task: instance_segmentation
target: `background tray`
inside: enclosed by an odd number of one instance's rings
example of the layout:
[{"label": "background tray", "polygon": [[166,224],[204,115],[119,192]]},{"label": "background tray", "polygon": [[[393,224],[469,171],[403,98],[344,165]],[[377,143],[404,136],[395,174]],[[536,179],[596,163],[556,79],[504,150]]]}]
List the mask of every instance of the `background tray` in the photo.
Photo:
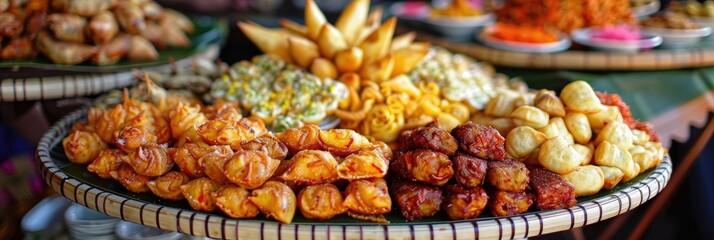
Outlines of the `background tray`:
[{"label": "background tray", "polygon": [[416,221],[405,221],[395,210],[386,217],[393,223],[386,225],[382,225],[357,221],[344,217],[322,222],[312,221],[302,218],[298,212],[292,224],[282,224],[263,218],[241,220],[229,218],[219,213],[194,212],[185,202],[171,202],[162,200],[147,194],[137,194],[126,191],[116,182],[101,179],[86,171],[83,166],[70,163],[66,160],[61,141],[73,124],[85,118],[87,110],[83,108],[67,116],[46,133],[40,142],[37,153],[43,178],[49,186],[70,200],[111,216],[153,227],[181,232],[193,235],[215,238],[278,239],[287,236],[298,238],[329,239],[359,238],[366,239],[413,238],[417,236],[447,237],[455,239],[489,239],[522,238],[575,228],[601,221],[626,212],[640,205],[653,197],[665,187],[670,177],[672,166],[669,156],[656,168],[641,174],[630,182],[618,185],[615,189],[603,191],[596,195],[578,199],[578,204],[574,208],[548,211],[536,211],[509,217],[483,217],[469,221],[450,221],[442,216]]}]

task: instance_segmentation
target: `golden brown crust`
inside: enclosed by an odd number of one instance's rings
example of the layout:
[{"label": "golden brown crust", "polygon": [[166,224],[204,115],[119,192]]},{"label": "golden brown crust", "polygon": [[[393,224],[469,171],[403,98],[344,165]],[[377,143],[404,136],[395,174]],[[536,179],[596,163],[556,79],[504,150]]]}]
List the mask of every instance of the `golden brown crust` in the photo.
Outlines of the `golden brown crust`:
[{"label": "golden brown crust", "polygon": [[115,149],[106,149],[101,151],[99,155],[92,163],[87,166],[87,170],[96,174],[100,177],[106,179],[111,179],[112,177],[110,173],[112,171],[116,171],[122,164],[121,156],[126,155],[121,150]]},{"label": "golden brown crust", "polygon": [[388,192],[386,181],[383,179],[365,179],[363,180],[357,180],[350,182],[345,191],[345,199],[343,204],[349,211],[361,214],[370,215],[389,213],[391,210],[392,202]]},{"label": "golden brown crust", "polygon": [[213,192],[218,191],[218,184],[211,180],[207,178],[199,178],[191,181],[185,184],[180,187],[182,194],[192,208],[198,211],[212,212],[216,210],[216,202],[213,196]]},{"label": "golden brown crust", "polygon": [[293,191],[286,185],[280,182],[274,181],[267,181],[264,185],[257,189],[253,190],[252,195],[248,199],[259,208],[261,212],[269,218],[273,218],[282,223],[289,224],[293,219],[296,209],[296,197]]},{"label": "golden brown crust", "polygon": [[251,193],[246,189],[230,184],[220,187],[217,191],[213,192],[213,196],[216,202],[216,206],[220,209],[227,215],[233,218],[251,218],[257,216],[259,213],[259,209],[249,199]]},{"label": "golden brown crust", "polygon": [[181,192],[181,186],[188,183],[190,180],[188,176],[184,173],[180,171],[171,171],[146,183],[148,187],[153,194],[164,199],[176,201],[184,198]]},{"label": "golden brown crust", "polygon": [[298,193],[297,202],[298,206],[303,216],[308,219],[327,220],[335,216],[343,213],[347,210],[343,205],[343,199],[342,194],[337,187],[332,184],[328,183],[327,184],[315,185],[306,187]]},{"label": "golden brown crust", "polygon": [[489,199],[485,190],[480,187],[475,187],[469,188],[459,185],[448,185],[446,188],[446,194],[443,206],[443,208],[449,218],[453,220],[476,219],[481,214],[486,207]]},{"label": "golden brown crust", "polygon": [[399,206],[400,212],[407,220],[415,220],[433,216],[439,211],[443,200],[442,190],[437,187],[404,180],[399,180],[392,184],[390,191],[395,203]]},{"label": "golden brown crust", "polygon": [[147,192],[149,191],[147,184],[152,178],[138,174],[129,165],[122,163],[120,167],[115,171],[111,171],[110,175],[121,184],[128,190],[132,192],[138,193]]},{"label": "golden brown crust", "polygon": [[451,134],[459,141],[461,150],[483,159],[494,160],[500,160],[505,158],[506,153],[504,144],[505,140],[498,131],[492,128],[476,124],[472,122],[468,122],[458,126],[452,130]]},{"label": "golden brown crust", "polygon": [[265,183],[268,179],[272,177],[280,162],[280,160],[272,159],[265,152],[249,150],[241,150],[237,152],[225,163],[223,172],[229,181],[237,185],[247,189],[254,189],[259,187]]},{"label": "golden brown crust", "polygon": [[408,151],[392,162],[390,167],[400,176],[407,179],[424,182],[436,186],[442,186],[448,182],[454,174],[454,171],[452,167],[453,164],[446,155],[442,153],[424,149],[417,149],[419,150]]},{"label": "golden brown crust", "polygon": [[510,159],[506,159],[501,161],[489,161],[488,166],[487,179],[490,184],[499,190],[513,192],[524,192],[528,186],[529,180],[529,172],[524,163]]}]

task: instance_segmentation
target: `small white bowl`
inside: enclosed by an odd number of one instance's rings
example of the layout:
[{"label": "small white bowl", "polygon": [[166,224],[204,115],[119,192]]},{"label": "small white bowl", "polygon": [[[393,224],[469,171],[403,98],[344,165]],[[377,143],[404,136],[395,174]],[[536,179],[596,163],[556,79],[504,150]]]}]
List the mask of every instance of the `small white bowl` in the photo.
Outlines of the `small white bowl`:
[{"label": "small white bowl", "polygon": [[703,38],[709,36],[711,33],[711,28],[707,26],[702,26],[701,28],[695,29],[673,29],[640,27],[642,33],[662,36],[663,40],[662,47],[683,47],[688,46],[694,44],[698,42]]},{"label": "small white bowl", "polygon": [[177,232],[167,231],[134,223],[126,221],[122,221],[117,224],[116,229],[116,235],[119,239],[124,240],[176,240],[184,237],[184,234]]},{"label": "small white bowl", "polygon": [[482,43],[490,47],[510,51],[520,52],[537,53],[548,53],[557,52],[561,51],[566,50],[571,46],[571,41],[566,35],[562,33],[558,33],[558,41],[550,43],[533,43],[519,42],[503,40],[496,38],[490,36],[492,29],[487,29],[478,34],[476,38]]},{"label": "small white bowl", "polygon": [[661,5],[659,0],[654,0],[647,4],[637,7],[633,7],[632,10],[634,16],[638,18],[643,18],[658,12]]},{"label": "small white bowl", "polygon": [[495,15],[491,13],[488,13],[483,15],[472,17],[456,17],[434,16],[430,16],[422,19],[423,23],[433,31],[442,35],[449,37],[465,37],[470,38],[476,32],[485,26],[492,24],[496,19]]},{"label": "small white bowl", "polygon": [[591,34],[602,28],[586,28],[573,31],[571,34],[572,40],[580,44],[597,50],[617,52],[636,53],[643,49],[650,49],[658,46],[662,44],[663,40],[661,36],[648,34],[642,34],[641,39],[637,40],[626,40],[604,39],[593,39]]}]

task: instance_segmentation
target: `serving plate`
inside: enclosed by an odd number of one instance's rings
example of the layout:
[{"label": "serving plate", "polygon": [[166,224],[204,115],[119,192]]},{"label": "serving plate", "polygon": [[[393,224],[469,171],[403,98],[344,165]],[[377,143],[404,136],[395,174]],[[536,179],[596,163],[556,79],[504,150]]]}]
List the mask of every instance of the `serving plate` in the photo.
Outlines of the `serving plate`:
[{"label": "serving plate", "polygon": [[654,0],[647,4],[640,6],[636,7],[632,7],[632,11],[636,18],[643,18],[653,14],[659,11],[660,5],[661,7],[660,1],[656,0]]},{"label": "serving plate", "polygon": [[55,64],[48,59],[42,56],[35,59],[4,61],[0,61],[0,68],[9,68],[16,69],[29,68],[51,70],[57,70],[77,72],[105,73],[110,72],[129,71],[135,68],[145,68],[160,65],[165,65],[178,60],[183,59],[201,52],[211,45],[223,41],[228,31],[227,22],[213,17],[202,16],[192,18],[195,28],[194,32],[187,35],[191,42],[191,46],[186,48],[170,48],[159,50],[159,59],[151,61],[131,61],[127,59],[122,59],[116,64],[104,66],[99,66],[88,63],[84,63],[75,65],[69,65]]},{"label": "serving plate", "polygon": [[487,29],[476,36],[476,39],[480,42],[490,47],[508,51],[535,53],[549,53],[567,50],[571,45],[571,41],[565,34],[559,33],[558,36],[558,41],[550,43],[531,43],[511,41],[498,39],[490,36],[491,30]]},{"label": "serving plate", "polygon": [[650,49],[659,46],[663,41],[662,37],[658,35],[653,35],[643,34],[640,39],[634,40],[597,39],[592,38],[593,32],[594,32],[602,28],[585,28],[573,31],[571,34],[573,41],[578,43],[598,50],[618,52],[636,53],[642,49]]},{"label": "serving plate", "polygon": [[672,163],[668,156],[654,169],[649,170],[626,183],[620,184],[612,190],[604,190],[593,196],[578,198],[578,204],[572,208],[548,211],[536,211],[509,217],[492,217],[485,213],[480,218],[466,221],[450,221],[443,214],[430,218],[414,221],[406,221],[395,209],[386,216],[391,224],[379,224],[358,221],[342,215],[327,221],[317,221],[305,219],[297,212],[292,224],[283,224],[261,217],[250,219],[232,219],[220,213],[206,213],[192,210],[185,201],[173,202],[164,200],[149,194],[138,194],[127,191],[117,181],[102,179],[85,170],[85,166],[68,162],[61,145],[61,140],[67,135],[73,124],[86,119],[87,109],[81,109],[66,116],[51,128],[40,141],[37,152],[43,178],[50,187],[70,200],[105,214],[144,225],[199,236],[234,239],[279,239],[283,238],[308,239],[412,239],[422,236],[430,236],[434,238],[469,239],[498,239],[525,238],[579,227],[595,223],[624,213],[642,204],[655,196],[666,186],[672,172]]},{"label": "serving plate", "polygon": [[696,43],[701,40],[701,39],[710,35],[712,31],[711,27],[707,26],[702,26],[701,28],[695,29],[672,29],[658,28],[642,27],[640,28],[643,33],[649,34],[658,35],[662,36],[663,40],[662,47],[671,47],[671,48],[688,46]]}]

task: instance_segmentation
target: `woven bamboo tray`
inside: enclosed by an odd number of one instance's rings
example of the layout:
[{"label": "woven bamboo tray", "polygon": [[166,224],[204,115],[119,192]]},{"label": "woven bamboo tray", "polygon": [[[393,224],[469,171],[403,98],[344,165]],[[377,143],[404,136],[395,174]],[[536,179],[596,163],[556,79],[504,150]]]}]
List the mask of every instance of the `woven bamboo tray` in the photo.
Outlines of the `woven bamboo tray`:
[{"label": "woven bamboo tray", "polygon": [[[701,47],[686,49],[660,49],[634,54],[596,51],[571,50],[554,53],[530,53],[507,51],[484,46],[473,42],[455,42],[427,34],[420,33],[417,40],[429,42],[435,45],[441,46],[451,51],[461,53],[483,61],[489,62],[499,66],[533,69],[552,69],[626,71],[663,70],[701,67],[714,65],[714,48]],[[701,41],[711,41],[705,39]]]},{"label": "woven bamboo tray", "polygon": [[[654,197],[666,186],[672,172],[672,164],[668,155],[656,169],[649,170],[629,182],[620,184],[613,190],[605,190],[595,196],[578,199],[578,204],[572,208],[549,211],[537,211],[509,217],[484,217],[467,221],[430,220],[412,221],[394,221],[390,224],[384,225],[361,222],[345,222],[337,219],[321,222],[301,219],[298,212],[292,224],[282,224],[263,218],[239,220],[230,218],[220,213],[207,213],[194,211],[185,204],[160,200],[147,200],[146,196],[130,193],[122,189],[118,183],[104,182],[89,173],[81,166],[67,162],[60,142],[67,134],[73,124],[86,118],[87,109],[81,109],[67,116],[46,133],[39,143],[37,154],[43,178],[50,187],[72,201],[111,216],[153,227],[185,233],[190,235],[229,239],[397,239],[412,239],[430,237],[437,239],[499,239],[524,238],[576,228],[608,219],[631,210]],[[92,181],[90,175],[97,179]],[[387,216],[394,219],[399,217]]]}]

